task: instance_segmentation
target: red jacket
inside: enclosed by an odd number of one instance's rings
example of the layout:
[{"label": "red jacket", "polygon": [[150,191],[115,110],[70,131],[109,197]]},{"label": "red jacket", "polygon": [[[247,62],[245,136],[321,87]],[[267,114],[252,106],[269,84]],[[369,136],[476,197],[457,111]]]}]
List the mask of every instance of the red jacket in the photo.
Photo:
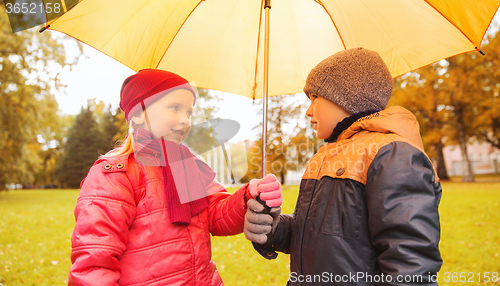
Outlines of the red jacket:
[{"label": "red jacket", "polygon": [[150,285],[222,285],[222,281],[211,258],[210,234],[220,236],[240,234],[243,230],[246,209],[245,196],[247,184],[231,196],[215,179],[208,187],[209,199],[210,203],[208,208],[191,219],[191,223],[187,226],[171,224],[165,200],[164,184],[160,167],[144,166],[138,163],[133,155],[99,159],[90,170],[81,185],[81,189],[75,210],[76,225],[72,237],[71,269],[69,275],[69,285]]}]

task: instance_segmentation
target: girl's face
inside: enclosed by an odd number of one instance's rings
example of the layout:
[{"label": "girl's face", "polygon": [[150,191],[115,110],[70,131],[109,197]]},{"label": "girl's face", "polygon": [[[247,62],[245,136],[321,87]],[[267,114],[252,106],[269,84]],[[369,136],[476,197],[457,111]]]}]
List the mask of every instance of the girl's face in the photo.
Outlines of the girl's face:
[{"label": "girl's face", "polygon": [[[193,112],[194,98],[192,93],[186,89],[177,89],[171,92],[170,92],[146,107],[146,112],[141,112],[139,116],[133,116],[132,121],[140,127],[152,132],[155,137],[159,138],[163,137],[164,140],[172,141],[179,144],[186,138],[190,130],[191,124],[191,116]],[[147,123],[150,127],[146,126]]]},{"label": "girl's face", "polygon": [[333,131],[336,125],[346,117],[350,116],[350,113],[349,113],[336,104],[326,99],[315,94],[310,94],[309,97],[311,101],[309,107],[306,112],[306,115],[311,118],[311,122],[314,126],[317,133],[317,137],[320,139],[325,139],[329,137]]}]

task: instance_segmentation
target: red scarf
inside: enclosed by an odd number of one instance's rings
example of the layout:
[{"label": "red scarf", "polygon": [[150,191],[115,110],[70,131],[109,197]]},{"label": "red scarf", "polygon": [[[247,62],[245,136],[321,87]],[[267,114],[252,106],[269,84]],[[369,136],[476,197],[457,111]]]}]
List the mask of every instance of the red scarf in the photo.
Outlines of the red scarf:
[{"label": "red scarf", "polygon": [[133,134],[135,143],[134,148],[136,159],[141,164],[146,165],[161,166],[164,180],[166,199],[170,215],[171,223],[186,224],[190,223],[191,217],[198,214],[208,207],[209,203],[207,191],[207,185],[214,180],[216,173],[205,163],[197,158],[190,152],[189,148],[182,144],[178,145],[174,142],[156,138],[149,132],[141,128],[137,128]]}]

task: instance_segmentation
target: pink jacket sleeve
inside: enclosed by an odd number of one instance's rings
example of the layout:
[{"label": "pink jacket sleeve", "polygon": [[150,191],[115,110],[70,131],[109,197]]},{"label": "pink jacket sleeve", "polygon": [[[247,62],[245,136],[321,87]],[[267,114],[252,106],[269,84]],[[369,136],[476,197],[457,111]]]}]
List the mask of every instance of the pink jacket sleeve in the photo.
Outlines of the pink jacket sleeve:
[{"label": "pink jacket sleeve", "polygon": [[213,181],[208,188],[210,202],[208,210],[209,225],[211,234],[215,236],[222,236],[235,235],[243,232],[244,222],[244,217],[247,209],[246,205],[246,201],[249,195],[248,190],[248,184],[244,185],[232,195],[227,192],[222,185],[220,185],[217,181]]},{"label": "pink jacket sleeve", "polygon": [[[126,247],[128,238],[128,230],[135,216],[135,203],[133,189],[125,173],[126,167],[119,170],[112,163],[105,160],[98,160],[90,170],[86,178],[82,181],[80,194],[74,211],[76,222],[72,237],[72,247],[71,258],[72,264],[69,275],[69,285],[116,285],[121,276],[121,270],[119,261]],[[108,169],[104,168],[108,164]]]}]

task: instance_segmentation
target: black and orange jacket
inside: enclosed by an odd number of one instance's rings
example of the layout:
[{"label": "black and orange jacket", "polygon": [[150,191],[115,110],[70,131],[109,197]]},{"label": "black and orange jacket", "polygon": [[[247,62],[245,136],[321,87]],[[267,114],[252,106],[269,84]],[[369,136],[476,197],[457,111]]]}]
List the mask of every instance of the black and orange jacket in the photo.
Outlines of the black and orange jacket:
[{"label": "black and orange jacket", "polygon": [[440,232],[438,206],[441,196],[441,188],[438,177],[430,160],[424,152],[418,122],[412,113],[401,107],[391,107],[383,111],[359,119],[339,135],[337,141],[323,146],[310,161],[302,178],[297,204],[293,215],[280,215],[280,221],[273,234],[272,240],[267,243],[268,247],[256,245],[256,249],[266,258],[274,259],[277,251],[291,254],[289,285],[319,285],[323,284],[358,285],[407,285],[411,277],[413,283],[436,285],[434,276],[440,269],[442,262],[438,247]]}]

